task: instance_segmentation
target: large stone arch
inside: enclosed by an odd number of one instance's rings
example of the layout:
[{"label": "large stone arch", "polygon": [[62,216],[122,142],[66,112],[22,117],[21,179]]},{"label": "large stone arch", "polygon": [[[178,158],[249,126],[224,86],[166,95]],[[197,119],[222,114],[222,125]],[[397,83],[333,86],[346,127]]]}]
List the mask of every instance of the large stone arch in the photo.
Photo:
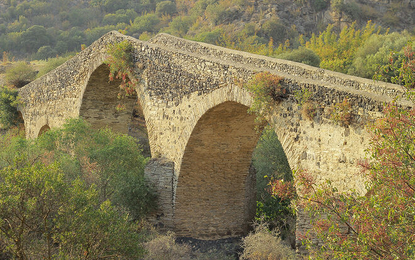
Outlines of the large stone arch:
[{"label": "large stone arch", "polygon": [[235,102],[227,101],[208,110],[198,121],[190,137],[183,156],[181,168],[176,190],[175,217],[175,231],[182,236],[189,236],[206,239],[235,236],[246,234],[250,223],[255,213],[255,176],[250,169],[252,153],[257,143],[260,134],[255,127],[255,116],[247,113],[248,107]]}]

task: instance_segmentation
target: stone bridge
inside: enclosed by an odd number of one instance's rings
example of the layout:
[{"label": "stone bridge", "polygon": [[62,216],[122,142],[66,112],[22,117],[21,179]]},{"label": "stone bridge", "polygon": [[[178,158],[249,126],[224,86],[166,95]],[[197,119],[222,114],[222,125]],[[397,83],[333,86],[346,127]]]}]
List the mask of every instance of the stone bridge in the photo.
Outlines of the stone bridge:
[{"label": "stone bridge", "polygon": [[[152,159],[146,168],[146,175],[154,183],[159,195],[159,209],[153,220],[165,228],[174,230],[178,235],[204,239],[224,238],[246,234],[255,211],[255,177],[250,168],[253,150],[260,135],[255,129],[254,116],[246,112],[252,102],[251,96],[240,86],[240,82],[247,82],[255,73],[266,71],[283,77],[282,85],[289,91],[287,97],[273,106],[268,122],[278,135],[292,169],[308,169],[318,180],[331,179],[340,190],[352,188],[364,192],[363,180],[358,176],[359,168],[357,163],[364,158],[370,137],[365,124],[381,116],[383,105],[402,93],[398,86],[355,77],[296,63],[227,49],[207,44],[189,41],[164,34],[159,34],[146,43],[111,31],[60,67],[20,89],[20,94],[25,105],[20,108],[24,121],[27,138],[34,138],[50,128],[61,126],[67,118],[83,117],[95,127],[107,126],[119,132],[131,134],[148,141]],[[104,64],[109,44],[128,40],[134,47],[135,73],[140,74],[141,79],[136,89],[136,96],[126,101],[127,109],[121,112],[115,111],[119,82],[108,83],[108,67]],[[350,101],[352,113],[351,125],[340,125],[330,119],[333,106],[346,98]],[[307,119],[294,93],[302,88],[311,92],[314,104],[319,104],[314,119]],[[297,222],[298,233],[307,228],[307,219],[299,215]],[[139,132],[146,127],[147,131]]]}]

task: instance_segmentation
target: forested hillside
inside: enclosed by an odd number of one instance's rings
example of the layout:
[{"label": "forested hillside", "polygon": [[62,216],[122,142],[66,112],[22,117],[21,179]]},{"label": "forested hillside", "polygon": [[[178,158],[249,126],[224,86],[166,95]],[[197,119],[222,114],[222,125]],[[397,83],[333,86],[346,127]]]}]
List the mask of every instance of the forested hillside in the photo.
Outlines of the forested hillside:
[{"label": "forested hillside", "polygon": [[50,57],[61,56],[69,52],[80,51],[82,47],[90,44],[108,31],[118,30],[137,38],[146,39],[159,32],[165,32],[182,37],[263,54],[272,54],[269,49],[278,48],[279,44],[289,49],[296,48],[316,33],[324,31],[329,24],[333,24],[333,30],[337,32],[356,21],[356,28],[364,27],[368,20],[373,20],[375,24],[400,32],[406,29],[410,32],[414,32],[415,16],[415,1],[411,0],[288,0],[182,0],[172,1],[150,0],[133,1],[123,0],[80,0],[76,1],[66,0],[0,0],[0,52],[4,59],[46,59]]}]

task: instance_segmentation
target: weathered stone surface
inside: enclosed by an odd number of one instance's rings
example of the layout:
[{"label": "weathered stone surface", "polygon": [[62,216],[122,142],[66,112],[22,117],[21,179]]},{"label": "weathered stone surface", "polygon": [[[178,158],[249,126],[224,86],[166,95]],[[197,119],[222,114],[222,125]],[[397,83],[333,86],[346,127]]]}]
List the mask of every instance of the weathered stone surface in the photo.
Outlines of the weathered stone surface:
[{"label": "weathered stone surface", "polygon": [[[251,96],[241,87],[239,82],[247,82],[256,72],[267,71],[285,78],[282,83],[288,91],[288,97],[274,105],[268,120],[279,137],[292,169],[307,169],[315,175],[318,180],[329,179],[341,190],[354,189],[364,193],[363,181],[359,176],[358,162],[364,158],[370,136],[365,127],[366,123],[382,116],[382,105],[403,93],[399,86],[355,77],[287,61],[236,51],[161,34],[146,43],[111,31],[63,65],[19,90],[25,105],[20,108],[25,123],[26,135],[30,138],[37,137],[45,127],[59,127],[68,118],[82,116],[98,127],[107,126],[125,133],[135,124],[146,125],[152,160],[146,170],[146,175],[152,182],[159,194],[159,211],[155,213],[154,220],[159,225],[176,231],[179,236],[189,236],[206,239],[239,235],[247,232],[249,222],[252,218],[255,196],[250,168],[252,153],[259,135],[254,129],[254,116],[245,113],[252,102]],[[140,117],[143,122],[131,122],[132,102],[124,114],[113,111],[115,85],[107,81],[104,63],[107,45],[127,39],[134,46],[135,72],[141,76],[136,89]],[[312,100],[318,105],[317,114],[312,120],[306,119],[292,93],[306,87],[312,94]],[[350,126],[341,126],[329,119],[332,105],[349,98],[353,117]],[[297,231],[301,233],[308,228],[308,222],[300,214]]]}]

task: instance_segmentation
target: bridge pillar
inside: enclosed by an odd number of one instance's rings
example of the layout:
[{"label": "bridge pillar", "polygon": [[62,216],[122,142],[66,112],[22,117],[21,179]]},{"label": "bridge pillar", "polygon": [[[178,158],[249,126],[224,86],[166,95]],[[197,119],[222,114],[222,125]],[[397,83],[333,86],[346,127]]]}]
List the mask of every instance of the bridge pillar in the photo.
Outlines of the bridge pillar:
[{"label": "bridge pillar", "polygon": [[163,230],[173,230],[173,221],[174,199],[173,189],[174,163],[163,158],[152,158],[146,166],[145,171],[145,178],[154,189],[154,190],[157,195],[157,208],[148,218],[149,221]]}]

